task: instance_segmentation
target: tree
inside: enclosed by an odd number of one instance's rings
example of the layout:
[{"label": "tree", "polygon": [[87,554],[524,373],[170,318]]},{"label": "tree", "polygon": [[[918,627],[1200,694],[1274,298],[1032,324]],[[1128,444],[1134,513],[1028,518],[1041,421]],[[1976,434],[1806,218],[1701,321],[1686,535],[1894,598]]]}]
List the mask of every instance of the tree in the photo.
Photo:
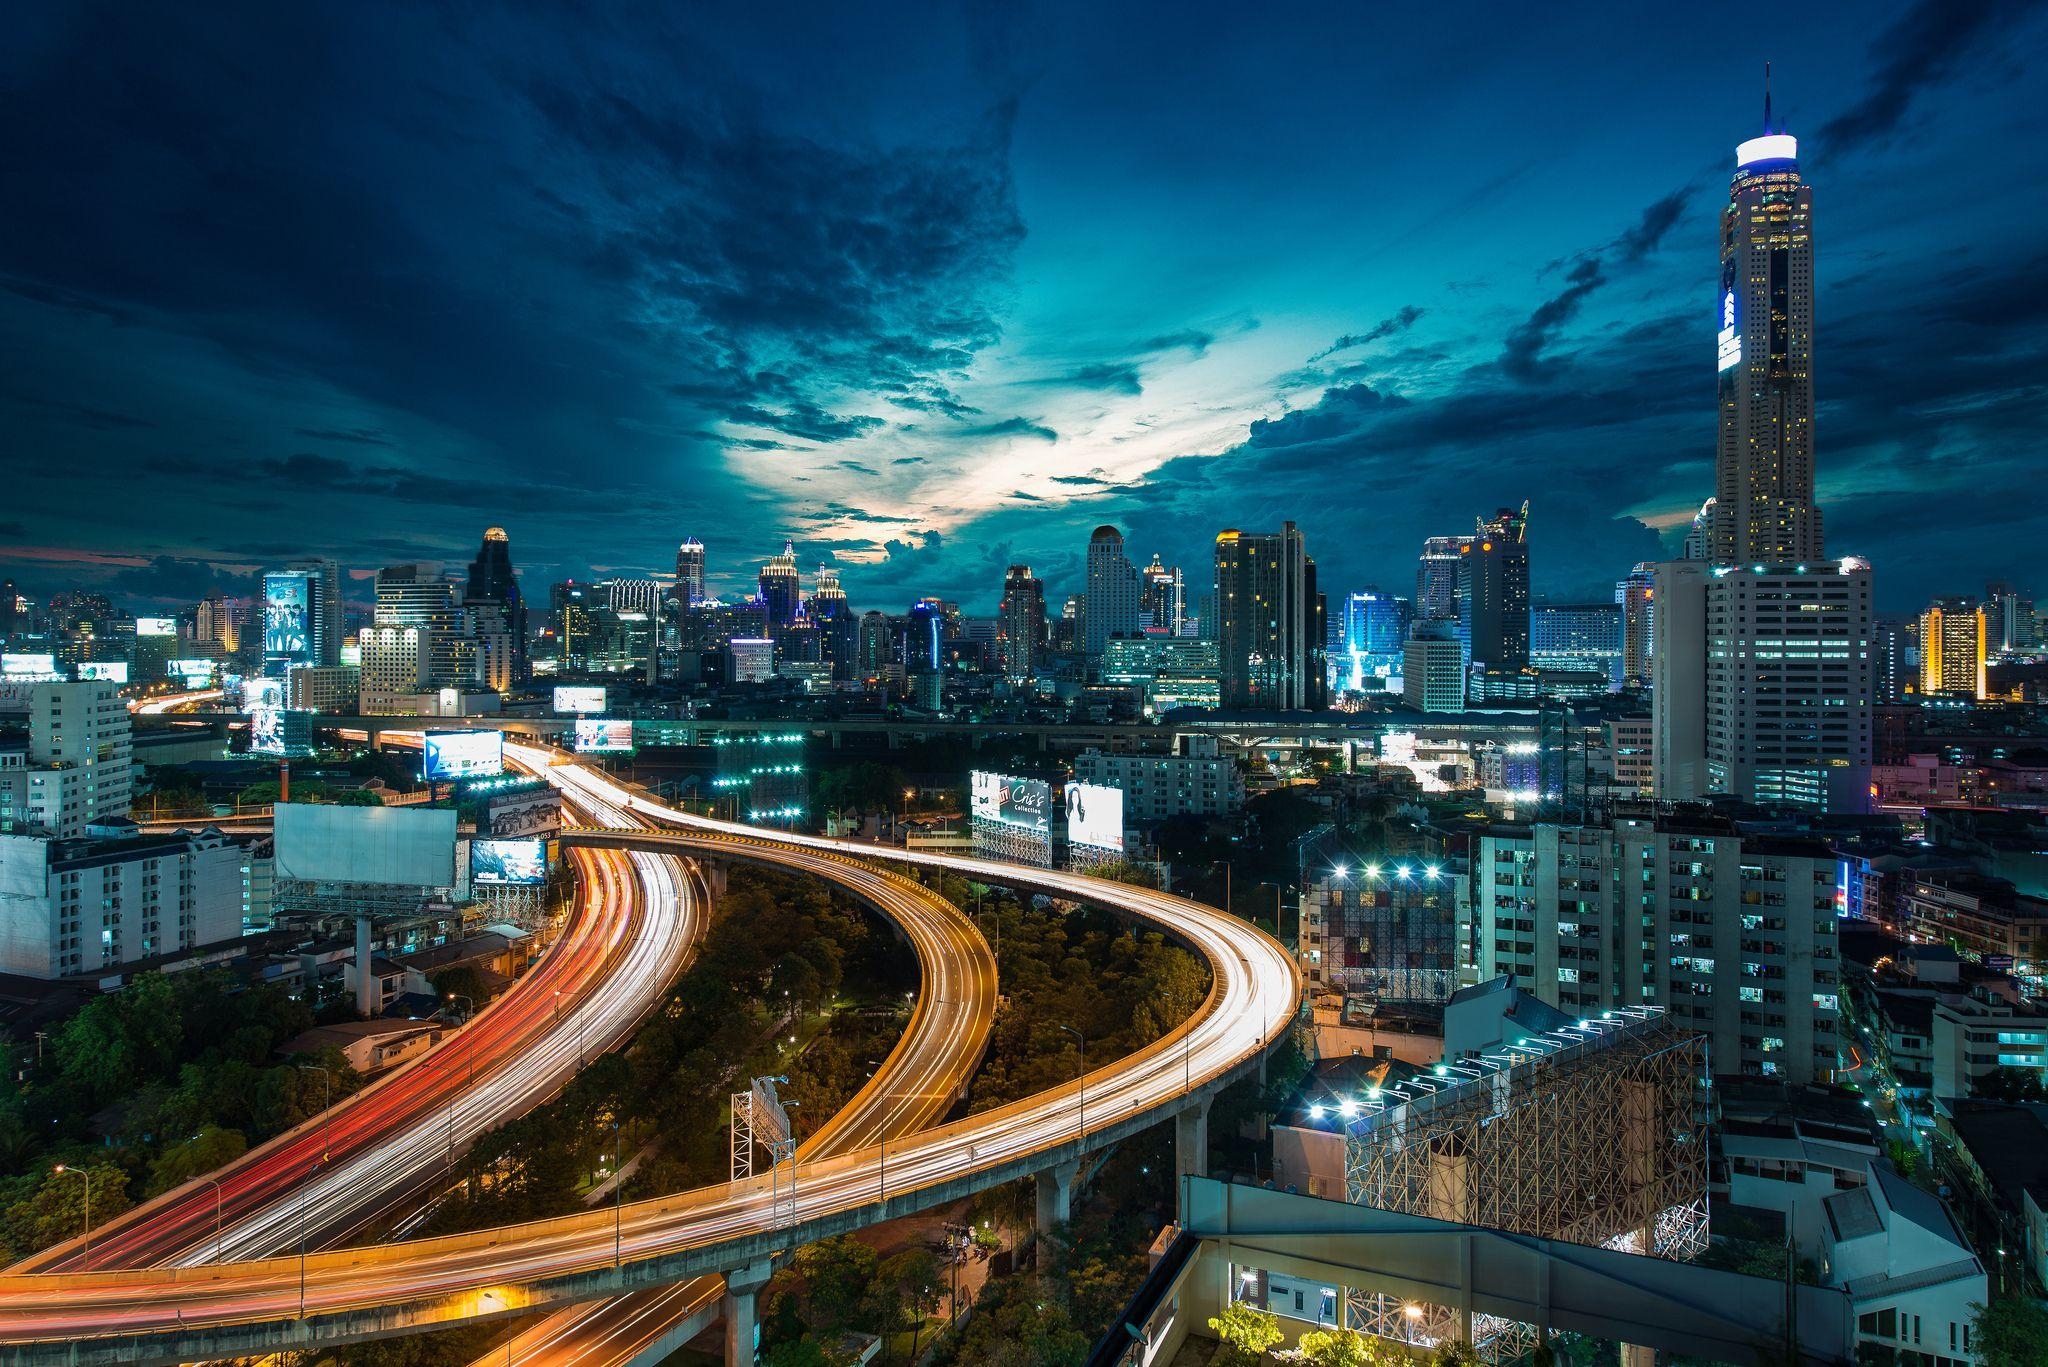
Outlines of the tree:
[{"label": "tree", "polygon": [[5,1242],[10,1262],[84,1233],[87,1209],[87,1179],[89,1174],[91,1223],[95,1228],[130,1208],[126,1174],[119,1166],[105,1162],[44,1172],[27,1191],[0,1212],[0,1240]]},{"label": "tree", "polygon": [[1316,1367],[1403,1367],[1411,1361],[1405,1352],[1379,1338],[1341,1329],[1304,1331],[1298,1345],[1306,1362]]},{"label": "tree", "polygon": [[1431,1367],[1483,1367],[1484,1360],[1473,1345],[1468,1340],[1454,1339],[1441,1344],[1430,1359]]},{"label": "tree", "polygon": [[2001,1065],[1979,1078],[1975,1085],[1975,1094],[1981,1098],[2010,1102],[2031,1102],[2048,1101],[2048,1087],[2044,1087],[2040,1073],[2036,1070]]},{"label": "tree", "polygon": [[1911,1180],[1919,1166],[1921,1153],[1911,1144],[1901,1139],[1891,1139],[1886,1146],[1887,1156],[1898,1173]]},{"label": "tree", "polygon": [[796,1269],[805,1282],[807,1300],[814,1313],[814,1321],[835,1328],[846,1324],[860,1311],[874,1281],[879,1261],[872,1247],[845,1235],[821,1240],[802,1249],[795,1259]]},{"label": "tree", "polygon": [[2040,1367],[2048,1358],[2048,1305],[2029,1296],[2014,1296],[1972,1306],[1971,1343],[1985,1367]]},{"label": "tree", "polygon": [[1221,1367],[1256,1367],[1268,1351],[1279,1343],[1285,1335],[1276,1315],[1252,1305],[1240,1302],[1230,1305],[1220,1316],[1209,1319],[1208,1327],[1216,1332],[1222,1347],[1214,1360]]},{"label": "tree", "polygon": [[246,1140],[240,1132],[207,1124],[189,1139],[165,1149],[153,1162],[147,1194],[153,1196],[163,1193],[195,1177],[209,1173],[240,1156],[247,1148]]}]

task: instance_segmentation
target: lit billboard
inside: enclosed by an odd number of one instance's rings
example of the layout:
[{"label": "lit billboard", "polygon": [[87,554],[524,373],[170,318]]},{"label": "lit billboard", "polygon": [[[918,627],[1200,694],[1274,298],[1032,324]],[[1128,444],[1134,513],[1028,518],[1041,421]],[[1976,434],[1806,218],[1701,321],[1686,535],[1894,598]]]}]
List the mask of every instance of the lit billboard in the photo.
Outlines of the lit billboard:
[{"label": "lit billboard", "polygon": [[245,710],[254,710],[260,707],[284,708],[286,701],[286,686],[283,680],[264,677],[250,677],[241,682],[241,700]]},{"label": "lit billboard", "polygon": [[516,837],[554,834],[561,829],[562,822],[560,797],[553,789],[541,788],[497,794],[489,798],[485,805],[482,828],[490,837]]},{"label": "lit billboard", "polygon": [[279,572],[264,575],[264,655],[266,659],[310,662],[312,658],[310,627],[310,575],[303,572]]},{"label": "lit billboard", "polygon": [[285,720],[286,712],[282,707],[263,705],[248,707],[249,727],[249,752],[256,754],[285,755],[286,751]]},{"label": "lit billboard", "polygon": [[1081,783],[1069,783],[1065,790],[1067,813],[1067,837],[1070,844],[1121,852],[1124,848],[1124,794],[1120,788]]},{"label": "lit billboard", "polygon": [[96,662],[81,662],[77,667],[77,678],[82,681],[93,680],[127,684],[130,678],[130,665],[124,661],[100,661]]},{"label": "lit billboard", "polygon": [[423,776],[426,781],[458,781],[471,778],[494,776],[503,772],[503,732],[492,730],[426,732],[423,741]]},{"label": "lit billboard", "polygon": [[218,662],[210,659],[195,658],[170,660],[165,662],[165,676],[176,679],[190,687],[198,687],[212,682]]},{"label": "lit billboard", "polygon": [[573,748],[577,753],[624,753],[634,750],[633,726],[630,719],[607,719],[579,718],[574,725]]},{"label": "lit billboard", "polygon": [[37,680],[58,678],[54,653],[5,653],[0,655],[0,676],[11,678]]},{"label": "lit billboard", "polygon": [[601,686],[572,686],[556,685],[553,690],[553,710],[559,714],[601,714],[607,708],[607,690]]},{"label": "lit billboard", "polygon": [[274,809],[275,878],[281,883],[290,880],[446,888],[456,884],[457,811],[451,807],[373,807],[280,803]]},{"label": "lit billboard", "polygon": [[171,637],[177,634],[176,621],[172,618],[148,617],[137,617],[135,621],[135,634],[139,637]]},{"label": "lit billboard", "polygon": [[977,771],[971,775],[971,814],[974,819],[1025,829],[1041,834],[1050,834],[1050,787],[1045,781]]},{"label": "lit billboard", "polygon": [[470,843],[470,875],[473,886],[528,886],[545,884],[547,877],[546,841],[542,839],[492,839],[474,839]]}]

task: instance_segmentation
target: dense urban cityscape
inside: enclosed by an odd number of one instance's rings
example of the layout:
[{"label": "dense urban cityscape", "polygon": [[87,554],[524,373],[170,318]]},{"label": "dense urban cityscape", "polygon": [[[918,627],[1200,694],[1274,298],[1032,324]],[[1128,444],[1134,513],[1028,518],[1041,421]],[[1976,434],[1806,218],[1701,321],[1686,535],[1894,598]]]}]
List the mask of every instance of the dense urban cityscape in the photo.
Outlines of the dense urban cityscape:
[{"label": "dense urban cityscape", "polygon": [[[761,517],[683,495],[680,522],[627,498],[585,523],[567,486],[407,473],[388,434],[292,408],[302,436],[360,448],[347,478],[309,454],[264,468],[179,454],[91,492],[115,530],[217,477],[201,540],[81,541],[71,504],[37,504],[68,456],[13,429],[0,527],[0,1181],[0,1364],[1084,1364],[1902,1364],[2048,1364],[2048,596],[1989,481],[1980,512],[1916,530],[1970,546],[1924,552],[1830,511],[1873,478],[1831,475],[1832,375],[1868,366],[1834,338],[1835,155],[1901,128],[1916,100],[2004,29],[2022,96],[2043,27],[1996,5],[1917,4],[1875,26],[1867,93],[1808,132],[1768,65],[1722,160],[1613,243],[1549,263],[1563,285],[1487,364],[1532,381],[1587,293],[1655,250],[1683,263],[1683,392],[1712,448],[1665,458],[1634,537],[1591,532],[1584,472],[1482,477],[1429,463],[1357,476],[1323,447],[1335,407],[1407,406],[1379,370],[1333,379],[1211,462],[1298,440],[1320,463],[1312,485],[1211,473],[1238,525],[1204,524],[1156,497],[1164,469],[1064,476],[1074,508],[1015,493],[972,554],[876,504]],[[815,349],[725,418],[744,459],[866,469],[876,420],[814,401]],[[1043,420],[992,420],[958,396],[990,336],[904,368],[876,392],[988,440],[1062,444]],[[277,494],[343,507],[361,484],[432,515],[434,537],[255,512]],[[763,135],[710,160],[773,180],[823,147]],[[5,273],[8,294],[131,328],[141,312]],[[96,30],[54,24],[31,45],[40,89]],[[148,144],[141,110],[208,117],[162,91],[138,96],[117,146]],[[1927,409],[1899,409],[1895,440],[1952,459]],[[707,270],[669,283],[693,311],[742,291]],[[1404,337],[1424,311],[1412,306],[1312,359]],[[208,520],[262,524],[263,543],[205,552]],[[1368,484],[1434,482],[1425,522]],[[1915,267],[1865,242],[1843,258],[1881,279]],[[704,152],[677,124],[659,134],[679,176]],[[110,442],[158,425],[94,409]],[[1202,357],[1223,330],[1149,347]],[[1711,198],[1713,236],[1673,226]],[[1141,395],[1139,371],[1081,387]],[[975,70],[1003,43],[972,24]],[[2010,306],[2041,322],[2037,279]],[[584,214],[538,191],[534,215]]]}]

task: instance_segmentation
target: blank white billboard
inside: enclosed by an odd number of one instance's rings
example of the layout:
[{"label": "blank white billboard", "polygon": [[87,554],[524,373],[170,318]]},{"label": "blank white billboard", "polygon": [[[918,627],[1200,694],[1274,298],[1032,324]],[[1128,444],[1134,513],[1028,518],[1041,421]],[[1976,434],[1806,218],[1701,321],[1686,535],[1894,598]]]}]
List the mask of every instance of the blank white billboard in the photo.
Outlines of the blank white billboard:
[{"label": "blank white billboard", "polygon": [[601,714],[607,709],[607,689],[602,686],[586,686],[558,685],[553,688],[553,710],[558,714]]},{"label": "blank white billboard", "polygon": [[1117,851],[1124,851],[1124,794],[1119,788],[1071,782],[1065,789],[1067,812],[1067,836],[1070,844]]},{"label": "blank white billboard", "polygon": [[442,888],[456,885],[457,812],[452,808],[398,807],[349,807],[286,802],[274,806],[275,878],[323,882],[347,882]]}]

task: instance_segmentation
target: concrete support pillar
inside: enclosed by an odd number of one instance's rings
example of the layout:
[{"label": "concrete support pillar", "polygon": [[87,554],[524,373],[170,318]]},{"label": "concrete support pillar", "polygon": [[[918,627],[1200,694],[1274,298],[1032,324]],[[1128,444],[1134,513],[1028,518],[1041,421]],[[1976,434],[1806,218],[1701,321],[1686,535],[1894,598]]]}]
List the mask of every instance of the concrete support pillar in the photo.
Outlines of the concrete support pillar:
[{"label": "concrete support pillar", "polygon": [[1629,1344],[1621,1344],[1620,1349],[1620,1367],[1656,1367],[1657,1353],[1655,1349],[1641,1345]]},{"label": "concrete support pillar", "polygon": [[757,1319],[757,1295],[773,1275],[772,1261],[763,1260],[724,1274],[725,1288],[722,1300],[722,1312],[725,1329],[725,1360],[728,1367],[739,1367],[756,1362]]},{"label": "concrete support pillar", "polygon": [[358,1014],[365,1018],[375,1018],[381,1011],[381,994],[374,968],[374,958],[371,942],[371,919],[366,914],[355,917],[355,961],[357,977],[356,1004]]},{"label": "concrete support pillar", "polygon": [[1071,1213],[1071,1190],[1079,1171],[1079,1160],[1072,1160],[1035,1174],[1036,1206],[1036,1232],[1042,1236],[1050,1235],[1058,1225],[1067,1222]]},{"label": "concrete support pillar", "polygon": [[1209,1098],[1202,1095],[1176,1113],[1176,1154],[1178,1175],[1206,1176],[1208,1172],[1208,1132]]},{"label": "concrete support pillar", "polygon": [[714,861],[706,864],[706,881],[714,898],[725,896],[728,884],[728,865]]}]

